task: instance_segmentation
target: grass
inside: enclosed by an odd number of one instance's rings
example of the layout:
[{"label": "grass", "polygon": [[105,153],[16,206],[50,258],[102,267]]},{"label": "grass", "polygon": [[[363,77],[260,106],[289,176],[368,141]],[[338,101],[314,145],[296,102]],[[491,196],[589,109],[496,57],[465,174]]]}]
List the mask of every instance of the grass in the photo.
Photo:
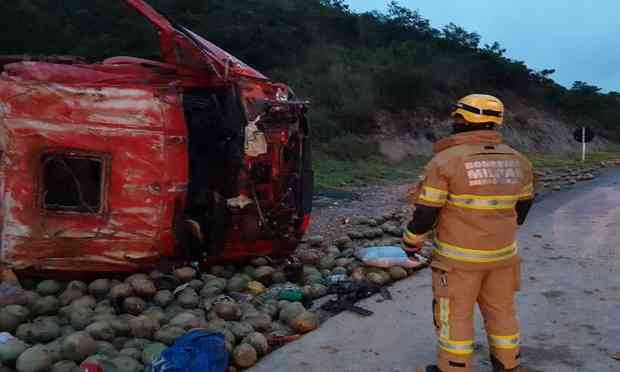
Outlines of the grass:
[{"label": "grass", "polygon": [[372,156],[365,159],[349,160],[341,160],[323,155],[316,155],[314,161],[315,179],[315,183],[318,190],[329,188],[336,188],[350,186],[358,186],[397,183],[405,183],[414,181],[421,172],[429,157],[412,157],[396,162],[391,161],[379,156]]},{"label": "grass", "polygon": [[[527,156],[533,164],[535,169],[547,168],[549,169],[569,167],[577,167],[582,166],[581,157],[581,153],[557,155],[553,154],[544,154],[528,153]],[[587,167],[595,165],[603,161],[620,159],[620,146],[609,149],[609,151],[591,153],[587,154],[586,162],[583,165]]]},{"label": "grass", "polygon": [[[348,160],[335,158],[323,153],[317,153],[314,160],[315,180],[317,191],[327,188],[338,188],[352,186],[377,185],[395,183],[409,183],[415,181],[422,172],[424,166],[431,158],[422,156],[408,158],[401,161],[394,162],[377,155],[361,159]],[[527,157],[532,161],[535,169],[551,169],[581,166],[581,154],[558,155],[550,154],[528,153]],[[596,165],[602,161],[620,159],[620,146],[609,151],[592,153],[588,154],[585,166]]]}]

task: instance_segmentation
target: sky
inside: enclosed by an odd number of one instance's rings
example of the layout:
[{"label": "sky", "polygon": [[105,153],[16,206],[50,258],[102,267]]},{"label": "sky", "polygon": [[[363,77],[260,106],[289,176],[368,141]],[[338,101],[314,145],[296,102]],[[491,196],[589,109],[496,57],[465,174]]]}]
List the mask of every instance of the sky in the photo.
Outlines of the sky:
[{"label": "sky", "polygon": [[[439,28],[451,22],[481,35],[481,45],[490,44],[497,40],[507,51],[506,56],[510,58],[523,61],[533,70],[555,69],[556,73],[552,76],[555,81],[567,87],[572,86],[573,82],[579,80],[601,87],[605,91],[620,91],[620,0],[469,0],[465,1],[453,0],[399,0],[400,4],[411,9],[417,9],[423,17],[429,19],[434,28]],[[351,9],[357,12],[386,9],[387,0],[348,0]]]}]

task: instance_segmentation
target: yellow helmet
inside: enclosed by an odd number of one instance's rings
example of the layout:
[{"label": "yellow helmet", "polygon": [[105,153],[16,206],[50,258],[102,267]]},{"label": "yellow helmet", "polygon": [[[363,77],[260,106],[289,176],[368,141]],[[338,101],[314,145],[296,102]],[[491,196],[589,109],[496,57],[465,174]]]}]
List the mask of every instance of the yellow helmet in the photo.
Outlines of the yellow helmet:
[{"label": "yellow helmet", "polygon": [[460,99],[456,105],[452,113],[452,117],[461,116],[469,124],[484,124],[493,123],[499,125],[503,125],[504,107],[502,102],[497,98],[493,96],[480,94],[471,94]]}]

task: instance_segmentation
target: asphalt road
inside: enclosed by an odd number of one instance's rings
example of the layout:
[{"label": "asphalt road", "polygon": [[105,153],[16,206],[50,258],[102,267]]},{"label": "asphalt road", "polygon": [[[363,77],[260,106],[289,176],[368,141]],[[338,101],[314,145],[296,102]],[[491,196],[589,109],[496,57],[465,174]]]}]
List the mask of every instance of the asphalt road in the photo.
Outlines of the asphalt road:
[{"label": "asphalt road", "polygon": [[[525,226],[519,231],[521,254],[524,260],[522,290],[518,296],[523,342],[522,352],[524,364],[538,371],[553,372],[580,371],[605,372],[620,371],[620,362],[611,358],[610,354],[620,350],[620,171],[614,171],[588,184],[582,184],[578,188],[549,195],[536,204]],[[431,309],[430,272],[425,271],[392,286],[393,301],[378,302],[374,297],[360,304],[376,313],[365,319],[347,312],[330,319],[318,330],[276,351],[261,361],[251,372],[296,371],[407,372],[434,361],[435,348]],[[488,351],[478,315],[476,358],[479,371],[491,371],[487,358]]]}]

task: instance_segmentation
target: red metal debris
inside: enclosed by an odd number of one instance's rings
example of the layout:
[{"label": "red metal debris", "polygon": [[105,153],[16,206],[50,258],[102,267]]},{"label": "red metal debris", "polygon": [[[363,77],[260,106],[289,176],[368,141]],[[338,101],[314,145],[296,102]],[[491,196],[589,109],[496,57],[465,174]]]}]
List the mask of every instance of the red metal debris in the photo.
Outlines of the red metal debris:
[{"label": "red metal debris", "polygon": [[305,103],[296,101],[287,86],[270,81],[262,74],[185,28],[175,26],[141,0],[124,0],[155,24],[160,36],[163,62],[129,57],[114,57],[97,64],[84,64],[79,58],[37,61],[11,56],[0,60],[0,228],[1,234],[0,263],[18,270],[43,271],[132,271],[153,266],[163,260],[211,263],[271,254],[284,255],[292,252],[309,223],[312,182]]}]

